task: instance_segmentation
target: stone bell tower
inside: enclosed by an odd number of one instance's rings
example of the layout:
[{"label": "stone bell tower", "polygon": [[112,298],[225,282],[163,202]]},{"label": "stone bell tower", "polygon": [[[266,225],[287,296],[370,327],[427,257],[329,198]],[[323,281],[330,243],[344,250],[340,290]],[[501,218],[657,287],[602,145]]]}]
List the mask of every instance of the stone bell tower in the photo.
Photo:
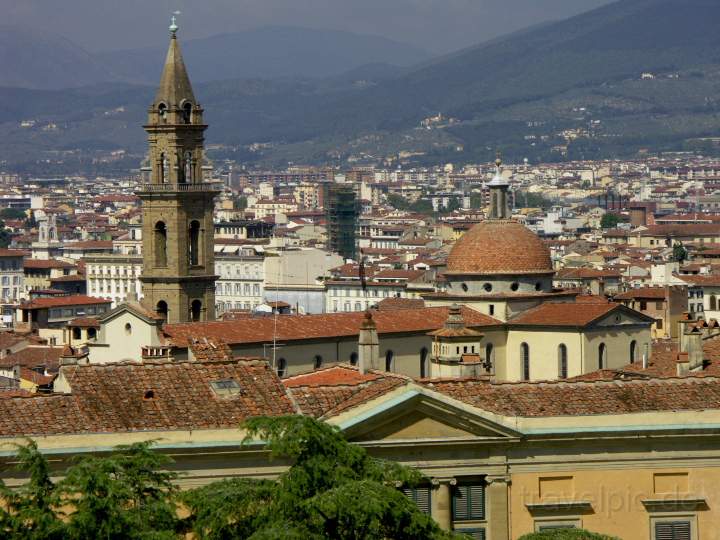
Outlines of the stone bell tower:
[{"label": "stone bell tower", "polygon": [[178,29],[174,17],[170,29],[171,39],[159,87],[155,99],[148,112],[148,121],[144,128],[148,134],[151,175],[149,184],[142,185],[137,192],[142,202],[143,222],[143,274],[141,278],[144,306],[162,316],[170,323],[213,320],[215,316],[215,286],[213,241],[214,229],[213,219],[214,199],[219,191],[215,185],[203,182],[202,171],[204,132],[207,127],[203,122],[203,110],[195,98],[180,50],[176,34]]}]

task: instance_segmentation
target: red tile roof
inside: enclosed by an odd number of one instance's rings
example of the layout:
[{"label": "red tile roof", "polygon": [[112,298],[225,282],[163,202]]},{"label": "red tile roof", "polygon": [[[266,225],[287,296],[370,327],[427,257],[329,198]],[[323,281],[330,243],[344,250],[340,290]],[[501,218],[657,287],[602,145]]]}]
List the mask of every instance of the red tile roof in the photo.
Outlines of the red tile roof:
[{"label": "red tile roof", "polygon": [[642,288],[632,289],[623,293],[618,294],[613,297],[617,300],[642,299],[665,299],[667,295],[667,289],[664,287],[644,287]]},{"label": "red tile roof", "polygon": [[44,367],[52,371],[58,369],[59,359],[63,351],[63,347],[30,346],[7,356],[0,360],[0,367],[9,368],[18,365],[29,368]]},{"label": "red tile roof", "polygon": [[625,380],[586,382],[509,383],[495,384],[474,380],[420,381],[429,388],[470,405],[494,413],[507,416],[532,417],[571,416],[609,414],[623,414],[654,411],[690,411],[720,408],[720,379],[715,377],[692,377],[684,378]]},{"label": "red tile roof", "polygon": [[84,295],[70,295],[66,296],[62,296],[43,298],[36,298],[28,302],[23,303],[19,306],[23,309],[44,309],[56,307],[75,306],[88,305],[105,304],[109,305],[113,302],[110,300],[92,297]]},{"label": "red tile roof", "polygon": [[[5,437],[81,433],[98,433],[169,430],[234,429],[244,420],[252,416],[294,414],[296,410],[280,381],[265,362],[200,362],[91,365],[63,367],[61,373],[67,378],[72,390],[71,394],[45,397],[0,399],[0,435]],[[239,393],[221,396],[211,388],[211,381],[234,379],[240,386]]]},{"label": "red tile roof", "polygon": [[[164,332],[175,346],[186,347],[192,339],[205,337],[214,341],[223,341],[229,345],[251,343],[267,343],[273,341],[273,335],[280,341],[289,341],[357,336],[364,316],[362,312],[314,315],[286,315],[254,317],[247,317],[232,321],[170,324],[163,327]],[[448,315],[448,307],[429,308],[394,311],[378,311],[372,314],[380,334],[405,333],[423,333],[442,327]],[[503,325],[498,320],[469,308],[463,306],[462,314],[467,326],[476,327]]]},{"label": "red tile roof", "polygon": [[23,262],[24,268],[29,269],[40,269],[63,268],[72,268],[76,265],[66,262],[55,259],[30,259],[26,258]]},{"label": "red tile roof", "polygon": [[561,303],[547,302],[526,311],[509,321],[509,325],[542,325],[583,327],[605,316],[614,310],[619,309],[620,304],[604,303]]}]

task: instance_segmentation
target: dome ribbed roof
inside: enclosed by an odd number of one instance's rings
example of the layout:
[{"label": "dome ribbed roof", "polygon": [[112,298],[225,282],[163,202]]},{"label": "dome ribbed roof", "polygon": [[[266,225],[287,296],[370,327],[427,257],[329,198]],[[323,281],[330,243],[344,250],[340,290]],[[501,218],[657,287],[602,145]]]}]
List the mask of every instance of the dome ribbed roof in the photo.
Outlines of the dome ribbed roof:
[{"label": "dome ribbed roof", "polygon": [[450,252],[447,264],[447,274],[505,275],[546,274],[554,273],[549,250],[538,236],[521,224],[510,220],[488,220],[475,226],[458,240]]}]

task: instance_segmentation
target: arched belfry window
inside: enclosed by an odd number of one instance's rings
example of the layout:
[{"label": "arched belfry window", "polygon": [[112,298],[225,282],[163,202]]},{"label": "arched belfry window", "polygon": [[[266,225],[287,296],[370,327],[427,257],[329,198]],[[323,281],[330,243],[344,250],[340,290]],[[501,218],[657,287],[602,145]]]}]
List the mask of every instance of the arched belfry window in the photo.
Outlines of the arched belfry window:
[{"label": "arched belfry window", "polygon": [[164,122],[167,120],[167,116],[168,108],[166,104],[161,102],[158,106],[158,111],[159,117],[162,122]]},{"label": "arched belfry window", "polygon": [[157,267],[163,267],[167,266],[167,230],[164,222],[159,221],[155,224],[154,233],[154,243],[155,265]]},{"label": "arched belfry window", "polygon": [[166,302],[162,300],[157,303],[156,310],[157,315],[161,317],[164,321],[167,321],[168,310],[168,306]]},{"label": "arched belfry window", "polygon": [[199,244],[200,228],[200,224],[197,220],[193,220],[190,224],[189,233],[189,261],[191,266],[195,266],[199,265]]},{"label": "arched belfry window", "polygon": [[192,120],[192,104],[186,101],[182,105],[182,120],[184,124],[190,124]]},{"label": "arched belfry window", "polygon": [[192,301],[191,306],[191,319],[194,323],[200,321],[202,308],[202,302],[197,299]]},{"label": "arched belfry window", "polygon": [[167,180],[167,162],[165,154],[161,152],[159,163],[159,172],[158,170],[159,178],[159,183],[165,183]]}]

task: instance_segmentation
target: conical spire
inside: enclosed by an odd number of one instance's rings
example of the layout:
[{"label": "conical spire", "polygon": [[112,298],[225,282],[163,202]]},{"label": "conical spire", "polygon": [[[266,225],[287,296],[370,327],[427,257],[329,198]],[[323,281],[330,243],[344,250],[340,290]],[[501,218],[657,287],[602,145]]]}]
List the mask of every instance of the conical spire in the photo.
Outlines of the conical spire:
[{"label": "conical spire", "polygon": [[160,84],[155,100],[156,105],[163,102],[170,108],[175,107],[180,107],[182,101],[187,101],[194,105],[196,104],[194,95],[184,62],[181,54],[179,42],[176,36],[177,30],[177,26],[173,16],[173,22],[170,28],[171,35],[171,39],[162,74]]}]

